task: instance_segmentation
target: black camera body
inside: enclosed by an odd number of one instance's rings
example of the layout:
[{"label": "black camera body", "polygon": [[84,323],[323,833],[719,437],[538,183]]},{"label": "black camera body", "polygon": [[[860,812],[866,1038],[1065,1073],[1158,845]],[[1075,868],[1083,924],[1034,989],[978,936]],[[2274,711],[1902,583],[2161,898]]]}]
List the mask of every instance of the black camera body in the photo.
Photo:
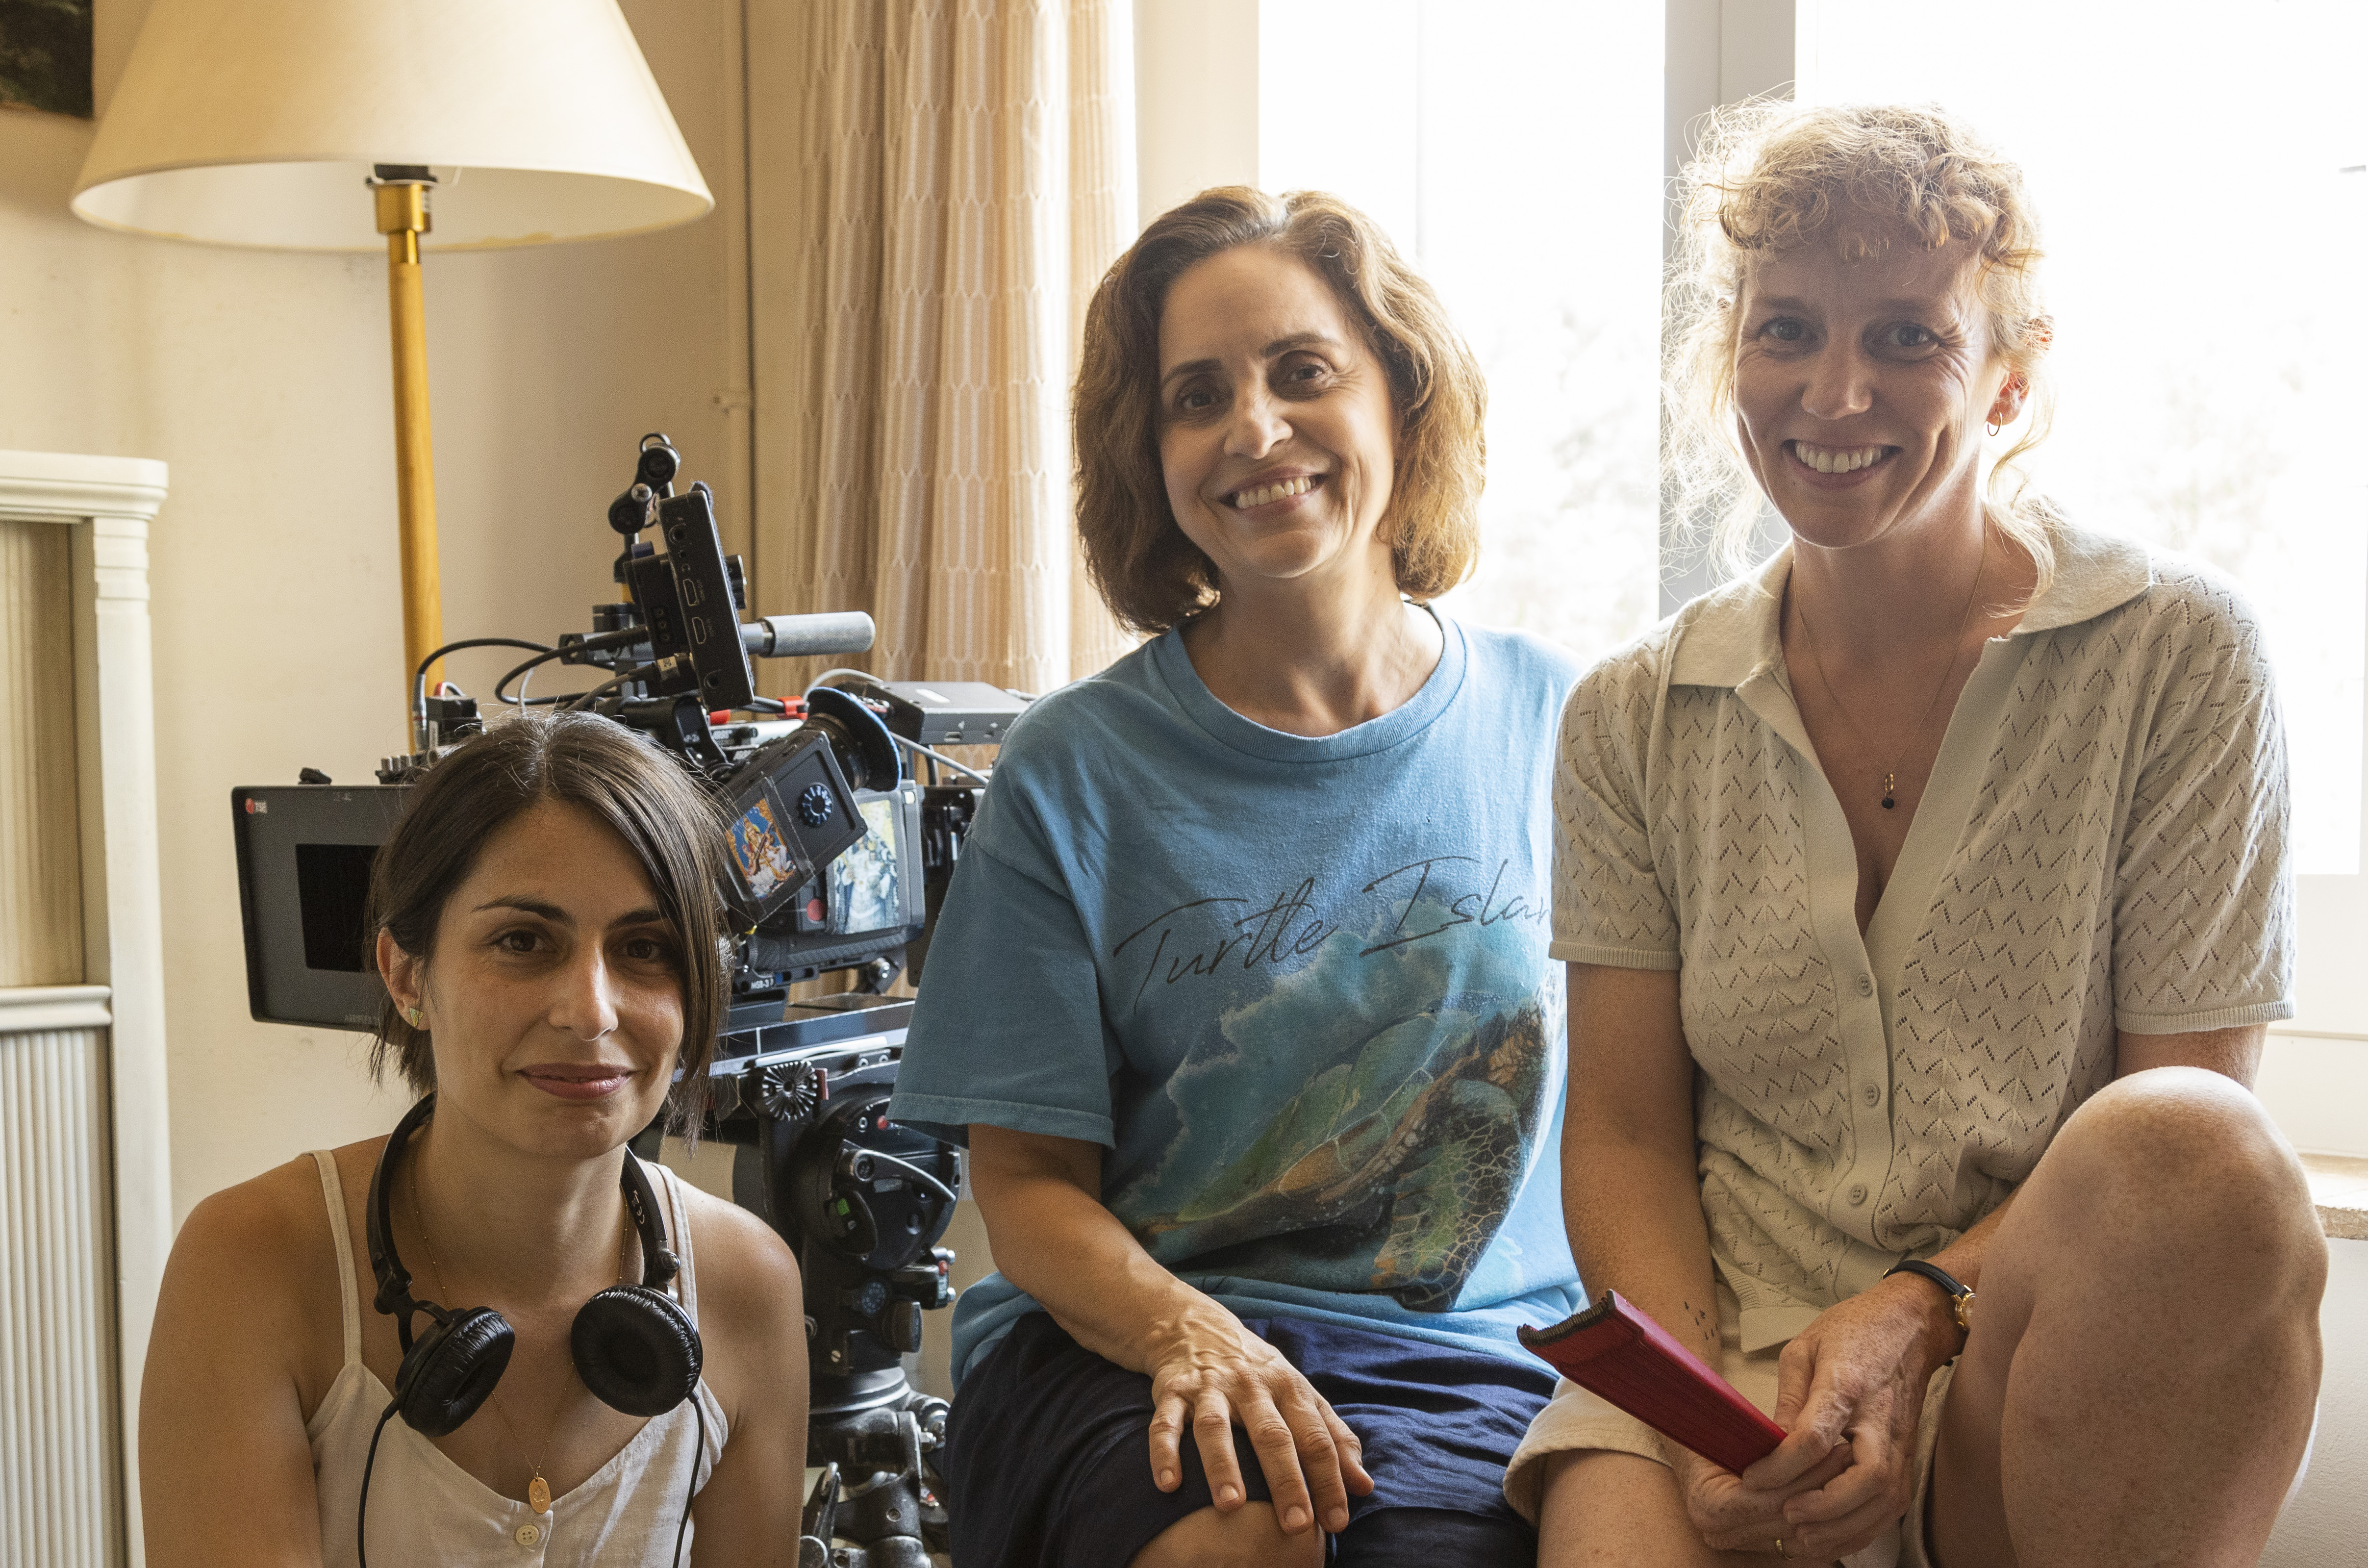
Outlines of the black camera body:
[{"label": "black camera body", "polygon": [[[494,637],[446,645],[424,662],[413,687],[414,751],[383,760],[374,786],[338,786],[311,768],[296,785],[240,787],[232,795],[251,1011],[259,1021],[374,1028],[384,999],[362,923],[371,864],[399,820],[405,790],[484,722],[474,699],[426,687],[425,673],[445,652],[492,642],[534,651],[494,688],[500,703],[524,705],[507,687],[545,662],[592,667],[609,677],[584,695],[531,700],[588,709],[649,736],[708,784],[726,811],[732,939],[730,1018],[711,1059],[706,1136],[734,1146],[734,1200],[763,1217],[796,1252],[803,1273],[812,1400],[808,1450],[829,1471],[810,1509],[807,1533],[838,1531],[864,1544],[837,1553],[842,1568],[895,1568],[942,1544],[943,1516],[927,1484],[928,1456],[943,1435],[945,1403],[910,1389],[901,1358],[921,1346],[923,1312],[951,1304],[951,1252],[939,1246],[962,1188],[964,1152],[886,1117],[912,1004],[882,995],[908,963],[916,979],[985,777],[934,752],[935,745],[996,744],[1027,699],[979,683],[892,683],[838,670],[797,700],[759,697],[750,659],[864,652],[872,641],[870,617],[851,612],[746,621],[743,563],[723,553],[707,486],[673,494],[679,459],[663,435],[643,440],[633,484],[610,506],[609,523],[626,540],[612,574],[629,597],[593,608],[593,630],[545,645]],[[792,1003],[791,984],[842,970],[856,974],[856,992]],[[633,1140],[644,1158],[656,1155],[656,1125]]]}]

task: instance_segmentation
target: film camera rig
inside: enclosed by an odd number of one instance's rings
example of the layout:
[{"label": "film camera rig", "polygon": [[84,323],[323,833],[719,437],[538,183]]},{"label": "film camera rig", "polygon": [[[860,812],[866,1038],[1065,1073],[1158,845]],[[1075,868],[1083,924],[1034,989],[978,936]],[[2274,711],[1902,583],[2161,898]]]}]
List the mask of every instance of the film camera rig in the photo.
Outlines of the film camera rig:
[{"label": "film camera rig", "polygon": [[[820,1568],[918,1568],[944,1540],[934,1462],[948,1406],[910,1386],[902,1358],[922,1346],[924,1312],[951,1304],[952,1252],[939,1245],[962,1187],[964,1152],[886,1116],[912,1005],[883,994],[907,965],[915,977],[985,777],[936,751],[939,745],[996,744],[1028,699],[981,683],[897,683],[836,669],[795,700],[758,696],[750,659],[864,652],[873,627],[860,612],[742,619],[747,601],[743,562],[723,553],[708,486],[674,490],[681,459],[664,435],[642,440],[633,481],[607,516],[624,543],[612,573],[627,597],[593,607],[592,628],[548,645],[497,636],[450,642],[424,660],[412,684],[412,752],[382,761],[375,786],[341,787],[310,767],[297,785],[241,787],[232,792],[251,1011],[258,1020],[343,1028],[373,1028],[382,994],[361,924],[371,863],[399,818],[405,789],[484,722],[474,699],[425,678],[445,653],[490,644],[531,652],[494,687],[500,704],[587,709],[648,735],[710,786],[727,813],[733,926],[730,1013],[712,1060],[705,1135],[734,1148],[734,1199],[768,1221],[798,1256],[803,1278],[811,1392],[808,1459],[825,1471],[805,1508],[801,1563]],[[532,699],[508,690],[547,663],[591,667],[607,678],[583,693]],[[855,976],[854,992],[796,1002],[791,984],[837,971]],[[655,1157],[656,1125],[633,1140],[638,1153]]]}]

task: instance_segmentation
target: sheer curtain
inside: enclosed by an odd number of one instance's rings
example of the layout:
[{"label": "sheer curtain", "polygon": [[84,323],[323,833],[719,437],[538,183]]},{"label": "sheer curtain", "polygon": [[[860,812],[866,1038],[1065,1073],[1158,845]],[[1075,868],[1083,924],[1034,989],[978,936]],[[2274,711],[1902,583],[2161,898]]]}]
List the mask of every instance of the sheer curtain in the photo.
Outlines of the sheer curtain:
[{"label": "sheer curtain", "polygon": [[1129,645],[1093,595],[1074,549],[1066,401],[1085,306],[1096,281],[1133,235],[1132,62],[1125,0],[837,0],[825,6],[750,7],[747,49],[756,461],[756,604],[768,613],[861,608],[876,618],[879,642],[860,664],[889,678],[977,679],[1038,692],[1102,667]]}]

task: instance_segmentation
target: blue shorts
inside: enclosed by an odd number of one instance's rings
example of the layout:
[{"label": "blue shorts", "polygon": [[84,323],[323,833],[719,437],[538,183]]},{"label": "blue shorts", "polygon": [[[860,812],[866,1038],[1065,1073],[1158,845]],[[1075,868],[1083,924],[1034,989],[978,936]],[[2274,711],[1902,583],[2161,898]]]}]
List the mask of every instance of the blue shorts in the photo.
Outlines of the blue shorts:
[{"label": "blue shorts", "polygon": [[[1168,1527],[1213,1503],[1195,1443],[1185,1435],[1182,1485],[1167,1494],[1155,1487],[1149,1465],[1150,1381],[1081,1347],[1045,1313],[1023,1316],[970,1372],[954,1398],[941,1469],[947,1482],[953,1562],[962,1568],[1121,1568]],[[1360,1440],[1374,1492],[1350,1500],[1350,1525],[1331,1541],[1330,1561],[1341,1568],[1434,1568],[1470,1562],[1525,1568],[1535,1560],[1534,1532],[1503,1500],[1504,1466],[1555,1387],[1553,1373],[1502,1357],[1314,1321],[1266,1317],[1244,1322],[1299,1369]],[[1249,1498],[1271,1500],[1248,1439],[1236,1426],[1235,1439]]]}]

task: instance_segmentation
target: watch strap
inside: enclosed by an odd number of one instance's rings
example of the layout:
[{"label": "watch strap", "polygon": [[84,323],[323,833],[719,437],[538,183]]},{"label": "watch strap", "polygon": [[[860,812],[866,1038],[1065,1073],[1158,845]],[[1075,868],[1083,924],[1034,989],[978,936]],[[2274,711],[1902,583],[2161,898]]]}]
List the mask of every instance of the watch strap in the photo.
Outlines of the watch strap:
[{"label": "watch strap", "polygon": [[1951,1298],[1954,1320],[1961,1332],[1970,1333],[1970,1323],[1967,1310],[1976,1292],[1937,1266],[1922,1259],[1906,1258],[1894,1265],[1884,1275],[1885,1278],[1905,1272],[1920,1276],[1939,1287]]}]

